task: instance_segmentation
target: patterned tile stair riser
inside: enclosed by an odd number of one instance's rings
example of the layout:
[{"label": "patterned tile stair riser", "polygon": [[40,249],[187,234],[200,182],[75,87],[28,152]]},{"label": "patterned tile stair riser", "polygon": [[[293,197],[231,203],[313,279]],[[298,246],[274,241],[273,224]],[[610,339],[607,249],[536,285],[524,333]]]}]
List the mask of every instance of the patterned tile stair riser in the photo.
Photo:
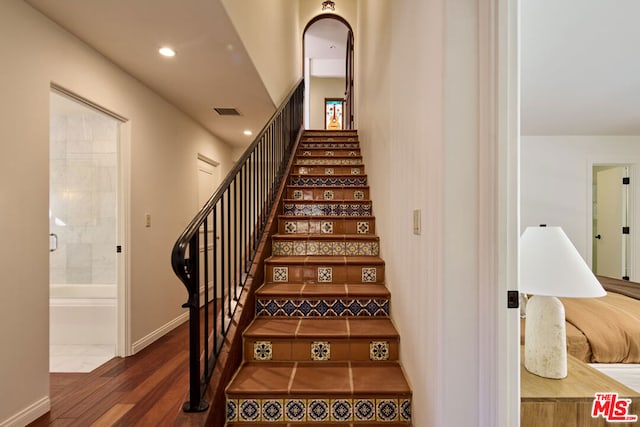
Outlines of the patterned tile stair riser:
[{"label": "patterned tile stair riser", "polygon": [[362,160],[358,158],[319,158],[315,159],[309,158],[296,159],[295,165],[303,165],[301,166],[309,165],[313,166],[326,165],[338,165],[359,166],[363,166]]},{"label": "patterned tile stair riser", "polygon": [[312,256],[316,255],[329,256],[379,256],[379,245],[377,241],[280,241],[273,241],[272,246],[272,256]]},{"label": "patterned tile stair riser", "polygon": [[[293,320],[287,318],[275,319],[265,317],[259,318],[244,332],[244,351],[245,361],[272,361],[281,362],[296,361],[303,362],[311,360],[316,361],[360,362],[367,361],[397,361],[399,357],[399,334],[389,318],[374,318],[338,317],[330,319],[312,318],[301,318]],[[376,339],[372,339],[370,333],[373,329],[376,333]],[[279,331],[277,336],[272,335],[274,328]]]},{"label": "patterned tile stair riser", "polygon": [[[355,285],[360,284],[384,284],[384,265],[372,263],[365,265],[338,264],[343,257],[331,257],[336,259],[336,262],[331,263],[328,258],[322,258],[321,265],[303,263],[284,265],[288,257],[278,257],[278,261],[274,265],[270,264],[266,266],[266,270],[265,283],[318,284],[351,284]],[[299,257],[296,261],[302,260],[307,257]]]},{"label": "patterned tile stair riser", "polygon": [[411,421],[411,400],[407,398],[359,398],[346,397],[332,399],[310,398],[262,399],[227,399],[227,422],[254,422],[258,421],[271,422],[349,422],[402,422],[407,423]]},{"label": "patterned tile stair riser", "polygon": [[[298,339],[299,340],[283,340],[261,341],[245,342],[245,361],[295,361],[299,360],[328,361],[379,361],[398,360],[398,339],[391,340],[372,341],[368,339],[357,339],[332,339],[323,341]],[[305,357],[300,357],[300,353],[306,353]],[[363,352],[368,348],[368,353]]]},{"label": "patterned tile stair riser", "polygon": [[347,202],[348,201],[359,201],[368,200],[369,196],[369,192],[368,187],[338,188],[325,187],[291,187],[287,189],[286,196],[287,200],[303,200],[307,201],[316,200],[338,200]]},{"label": "patterned tile stair riser", "polygon": [[321,143],[323,142],[304,142],[303,140],[300,144],[299,152],[302,152],[301,156],[305,156],[304,152],[309,151],[311,156],[316,155],[322,155],[326,154],[322,150],[333,149],[336,156],[343,155],[342,153],[347,152],[347,156],[351,156],[351,151],[358,153],[360,152],[360,147],[357,143],[349,142]]},{"label": "patterned tile stair riser", "polygon": [[346,166],[323,165],[321,166],[295,166],[293,169],[293,174],[296,175],[351,175],[355,176],[364,174],[364,167],[360,166],[358,167],[350,165]]},{"label": "patterned tile stair riser", "polygon": [[345,187],[350,186],[361,187],[367,185],[367,177],[325,177],[313,176],[292,176],[290,179],[290,185],[296,186],[315,187]]},{"label": "patterned tile stair riser", "polygon": [[343,217],[345,218],[319,219],[307,219],[303,217],[281,217],[279,221],[279,234],[346,234],[373,235],[375,232],[375,225],[373,220],[365,220],[361,217],[355,218]]},{"label": "patterned tile stair riser", "polygon": [[352,142],[354,141],[358,141],[357,131],[347,132],[344,131],[339,133],[332,132],[328,132],[323,130],[324,131],[307,131],[303,137],[301,141],[317,141],[321,142],[330,143],[344,141]]},{"label": "patterned tile stair riser", "polygon": [[284,215],[301,216],[372,216],[372,208],[370,202],[352,203],[323,204],[293,203],[284,203]]},{"label": "patterned tile stair riser", "polygon": [[399,335],[390,317],[390,294],[385,284],[385,265],[380,256],[380,244],[375,232],[375,224],[366,176],[356,132],[306,131],[303,137],[287,181],[287,186],[278,220],[278,233],[272,237],[271,255],[265,262],[264,284],[255,291],[256,316],[243,335],[243,364],[227,387],[227,418],[229,427],[267,424],[277,426],[309,425],[362,426],[411,426],[411,391],[402,371],[399,359]]},{"label": "patterned tile stair riser", "polygon": [[390,314],[388,299],[323,299],[319,300],[303,299],[274,299],[270,300],[262,299],[258,299],[256,306],[256,315],[261,316],[307,317],[363,316],[370,317],[383,316],[388,317]]}]

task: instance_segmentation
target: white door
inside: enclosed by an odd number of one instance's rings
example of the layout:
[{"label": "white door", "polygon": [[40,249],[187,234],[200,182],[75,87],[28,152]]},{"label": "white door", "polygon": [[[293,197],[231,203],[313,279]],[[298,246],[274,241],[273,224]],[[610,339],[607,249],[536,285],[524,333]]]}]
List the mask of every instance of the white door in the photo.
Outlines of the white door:
[{"label": "white door", "polygon": [[625,275],[624,266],[624,244],[622,231],[625,212],[626,214],[623,180],[627,169],[621,165],[616,167],[596,169],[596,189],[595,193],[596,201],[596,215],[594,223],[595,253],[595,274],[616,278],[621,278]]}]

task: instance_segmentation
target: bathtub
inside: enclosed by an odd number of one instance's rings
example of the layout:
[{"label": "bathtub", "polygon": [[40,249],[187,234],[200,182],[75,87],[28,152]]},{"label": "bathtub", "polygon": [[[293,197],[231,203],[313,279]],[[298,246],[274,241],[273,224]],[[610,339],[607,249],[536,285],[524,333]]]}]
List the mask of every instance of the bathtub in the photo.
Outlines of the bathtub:
[{"label": "bathtub", "polygon": [[117,290],[116,285],[75,285],[51,284],[50,289],[50,344],[54,345],[69,344],[99,344],[104,345],[116,343],[117,317]]}]

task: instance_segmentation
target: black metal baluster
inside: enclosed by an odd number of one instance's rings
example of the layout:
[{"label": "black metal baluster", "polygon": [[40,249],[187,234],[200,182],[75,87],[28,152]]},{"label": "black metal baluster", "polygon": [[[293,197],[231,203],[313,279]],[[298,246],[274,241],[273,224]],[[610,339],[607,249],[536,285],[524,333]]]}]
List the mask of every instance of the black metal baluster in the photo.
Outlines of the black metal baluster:
[{"label": "black metal baluster", "polygon": [[238,182],[236,177],[233,182],[233,186],[234,190],[233,194],[234,206],[234,212],[233,216],[234,220],[234,260],[233,265],[234,287],[234,300],[238,301],[237,289],[238,287],[238,251],[239,247],[238,242],[238,230],[237,226],[238,218],[238,211],[237,188]]},{"label": "black metal baluster", "polygon": [[217,355],[218,352],[218,324],[217,320],[218,316],[218,306],[219,304],[217,296],[217,288],[219,284],[217,276],[217,253],[218,249],[217,230],[217,204],[213,206],[212,217],[213,234],[212,257],[213,269],[212,273],[213,279],[213,299],[214,303],[213,316],[213,347]]},{"label": "black metal baluster", "polygon": [[203,253],[203,267],[204,275],[203,273],[204,289],[204,305],[203,309],[199,309],[199,311],[203,311],[204,321],[203,342],[204,340],[204,372],[208,372],[209,368],[209,314],[208,269],[208,260],[209,256],[208,249],[208,217],[205,217],[203,224],[204,238],[204,251],[198,251]]},{"label": "black metal baluster", "polygon": [[244,204],[245,208],[243,214],[243,219],[244,237],[243,244],[245,253],[244,262],[245,267],[244,270],[245,275],[247,275],[249,270],[249,241],[250,241],[248,232],[249,212],[248,194],[247,181],[247,175],[248,163],[245,164],[242,170],[243,180],[243,190],[245,203]]},{"label": "black metal baluster", "polygon": [[252,231],[253,236],[252,245],[252,257],[253,257],[257,248],[257,234],[258,212],[258,154],[256,150],[253,157],[254,162],[253,165],[253,177],[252,202],[253,206]]},{"label": "black metal baluster", "polygon": [[221,206],[220,219],[220,226],[221,240],[220,242],[221,266],[221,329],[223,336],[226,332],[226,324],[224,319],[225,313],[225,285],[226,287],[225,278],[225,227],[224,214],[225,208],[224,195],[228,192],[222,194],[220,201]]},{"label": "black metal baluster", "polygon": [[[289,97],[287,102],[277,111],[210,200],[189,225],[173,247],[171,259],[173,270],[187,288],[188,300],[183,306],[189,309],[190,346],[189,365],[190,382],[189,401],[184,404],[184,411],[204,411],[209,405],[203,398],[237,305],[232,303],[232,297],[236,302],[240,298],[270,212],[283,177],[293,143],[302,123],[303,84],[299,84]],[[201,286],[205,287],[203,294],[204,300],[201,307]],[[204,370],[200,360],[204,354]],[[213,292],[209,288],[209,282],[213,283]],[[201,241],[204,245],[204,250],[200,246]]]},{"label": "black metal baluster", "polygon": [[200,385],[200,380],[201,376],[200,367],[200,329],[199,306],[199,291],[198,287],[199,277],[198,261],[199,241],[199,236],[197,232],[190,241],[189,244],[188,272],[189,276],[189,301],[184,305],[189,308],[190,322],[189,327],[190,331],[189,338],[190,351],[189,358],[190,384],[190,391],[189,396],[190,400],[183,405],[184,412],[198,412],[208,409],[208,403],[201,400]]},{"label": "black metal baluster", "polygon": [[261,142],[260,149],[260,165],[261,169],[260,178],[260,195],[259,199],[260,203],[260,232],[262,231],[262,227],[264,223],[264,211],[265,189],[266,180],[265,173],[266,166],[265,161],[265,157],[266,135]]},{"label": "black metal baluster", "polygon": [[230,190],[226,191],[227,201],[227,230],[228,240],[227,249],[228,253],[227,262],[227,277],[228,295],[227,293],[228,301],[228,307],[227,307],[229,319],[229,327],[231,322],[232,312],[232,293],[231,289],[232,285],[231,279],[232,275],[231,270],[231,257],[232,253],[231,242],[232,237],[231,234],[231,205]]}]

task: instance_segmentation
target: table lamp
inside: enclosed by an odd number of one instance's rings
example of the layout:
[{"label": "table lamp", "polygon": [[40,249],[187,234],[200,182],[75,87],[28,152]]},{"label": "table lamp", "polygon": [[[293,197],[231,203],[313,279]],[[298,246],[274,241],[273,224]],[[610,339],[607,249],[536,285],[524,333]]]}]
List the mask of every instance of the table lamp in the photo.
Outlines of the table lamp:
[{"label": "table lamp", "polygon": [[565,313],[563,305],[557,297],[577,297],[584,298],[605,296],[606,292],[569,239],[560,227],[548,227],[543,225],[538,227],[527,227],[520,239],[520,292],[533,295],[528,301],[526,309],[525,344],[524,364],[527,371],[542,377],[559,379],[567,377],[567,359]]}]

